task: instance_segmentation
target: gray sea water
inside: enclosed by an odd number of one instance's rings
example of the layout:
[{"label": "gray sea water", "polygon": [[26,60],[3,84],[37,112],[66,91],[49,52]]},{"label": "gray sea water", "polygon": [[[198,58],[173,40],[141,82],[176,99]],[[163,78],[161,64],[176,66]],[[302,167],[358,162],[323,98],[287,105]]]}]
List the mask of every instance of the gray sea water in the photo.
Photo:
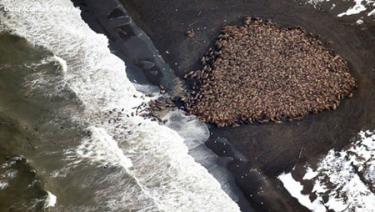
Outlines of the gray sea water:
[{"label": "gray sea water", "polygon": [[[188,130],[195,133],[189,138],[183,137],[187,130],[176,129],[176,120],[169,120],[170,128],[138,115],[136,109],[151,99],[137,90],[138,86],[147,91],[147,86],[133,85],[126,76],[125,64],[109,51],[107,38],[92,31],[81,18],[79,9],[75,8],[69,0],[19,0],[16,5],[13,0],[0,0],[0,7],[0,158],[0,211],[39,211],[43,210],[64,211],[239,211],[237,204],[231,199],[214,177],[188,154],[189,149],[203,144],[209,133],[205,125],[194,121],[194,116],[186,119],[190,124]],[[180,111],[179,116],[184,117]]]}]

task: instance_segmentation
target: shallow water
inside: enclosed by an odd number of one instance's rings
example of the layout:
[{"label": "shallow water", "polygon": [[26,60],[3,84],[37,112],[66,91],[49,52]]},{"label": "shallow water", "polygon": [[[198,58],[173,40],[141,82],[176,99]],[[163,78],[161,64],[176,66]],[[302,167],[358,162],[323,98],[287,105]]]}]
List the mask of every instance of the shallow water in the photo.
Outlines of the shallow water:
[{"label": "shallow water", "polygon": [[[29,171],[35,173],[34,179],[42,181],[35,189],[42,190],[23,200],[25,204],[20,210],[53,206],[55,210],[84,211],[171,211],[175,210],[238,211],[238,206],[222,189],[220,185],[203,166],[195,162],[189,154],[183,138],[175,131],[154,121],[139,116],[137,110],[150,99],[136,89],[126,76],[124,63],[109,51],[107,37],[95,33],[82,21],[79,10],[69,0],[49,1],[18,1],[16,6],[12,1],[2,0],[0,4],[1,28],[4,32],[1,38],[3,55],[1,63],[1,116],[5,124],[13,127],[14,131],[10,131],[4,128],[4,138],[1,142],[2,148],[11,154],[24,156],[26,165],[32,167]],[[0,206],[6,211],[13,205],[21,206],[15,200],[10,199],[13,187],[4,183],[0,185],[6,197],[0,201],[10,203]],[[27,182],[35,180],[21,175]],[[199,125],[192,125],[193,130],[199,130]],[[35,206],[29,203],[38,201]]]},{"label": "shallow water", "polygon": [[[1,66],[0,70],[1,89],[0,93],[1,97],[1,113],[0,117],[1,121],[0,136],[2,175],[1,180],[3,185],[0,190],[1,196],[0,210],[5,211],[12,208],[22,211],[31,208],[41,208],[47,194],[44,188],[44,183],[38,175],[29,158],[33,158],[34,162],[43,162],[48,161],[49,155],[39,151],[40,147],[47,152],[52,147],[41,139],[39,131],[46,128],[41,123],[50,116],[54,106],[50,106],[37,95],[31,95],[23,85],[25,82],[24,78],[28,76],[30,72],[41,72],[44,70],[50,70],[53,64],[35,65],[49,54],[40,49],[31,47],[25,40],[18,37],[3,33],[0,36]],[[12,170],[12,175],[6,174]]]}]

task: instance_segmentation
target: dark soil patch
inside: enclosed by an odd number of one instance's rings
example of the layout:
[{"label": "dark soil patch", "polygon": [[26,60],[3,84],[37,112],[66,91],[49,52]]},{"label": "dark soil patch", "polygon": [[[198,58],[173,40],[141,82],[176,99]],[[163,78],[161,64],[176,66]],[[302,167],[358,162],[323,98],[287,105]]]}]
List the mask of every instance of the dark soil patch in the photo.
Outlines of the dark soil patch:
[{"label": "dark soil patch", "polygon": [[347,62],[340,56],[327,49],[318,39],[300,28],[282,28],[270,22],[259,19],[246,18],[244,26],[225,26],[214,47],[210,48],[206,56],[202,58],[203,69],[189,73],[185,77],[193,83],[191,95],[187,100],[187,110],[191,113],[196,115],[206,122],[215,124],[221,127],[246,123],[289,120],[299,119],[310,113],[316,113],[326,110],[337,108],[344,97],[350,97],[356,85],[355,79],[351,76]]}]

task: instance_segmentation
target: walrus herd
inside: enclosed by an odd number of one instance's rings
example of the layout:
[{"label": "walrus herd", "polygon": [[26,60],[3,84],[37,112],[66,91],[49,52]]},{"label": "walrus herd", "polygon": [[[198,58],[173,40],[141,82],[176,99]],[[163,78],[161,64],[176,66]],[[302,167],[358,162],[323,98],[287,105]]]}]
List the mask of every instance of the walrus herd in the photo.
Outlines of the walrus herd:
[{"label": "walrus herd", "polygon": [[347,62],[340,56],[327,49],[319,39],[300,28],[283,28],[270,22],[255,18],[246,18],[243,26],[225,26],[220,34],[214,47],[209,49],[207,54],[202,58],[202,69],[190,72],[184,76],[191,86],[190,94],[185,100],[186,108],[188,112],[197,116],[205,122],[215,124],[220,127],[233,126],[245,123],[262,123],[270,121],[279,122],[286,120],[300,119],[310,113],[316,113],[330,109],[335,110],[339,105],[341,100],[346,97],[351,97],[353,90],[356,86],[356,82],[350,73]]}]

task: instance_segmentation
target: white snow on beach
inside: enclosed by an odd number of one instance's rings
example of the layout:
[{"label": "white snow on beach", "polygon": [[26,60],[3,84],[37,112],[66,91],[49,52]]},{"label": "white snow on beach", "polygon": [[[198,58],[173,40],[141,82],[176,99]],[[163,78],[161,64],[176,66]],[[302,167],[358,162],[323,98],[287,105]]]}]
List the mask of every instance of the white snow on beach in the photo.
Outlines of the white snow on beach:
[{"label": "white snow on beach", "polygon": [[326,209],[322,203],[320,199],[316,199],[312,202],[309,197],[308,195],[302,194],[303,186],[302,184],[294,179],[291,173],[287,173],[287,174],[283,173],[278,177],[281,182],[282,180],[282,182],[284,186],[291,195],[292,196],[297,199],[300,204],[306,207],[312,211],[318,212],[322,212],[326,211]]},{"label": "white snow on beach", "polygon": [[[346,9],[338,11],[340,10],[339,9],[335,10],[337,17],[341,18],[347,16],[356,16],[356,22],[359,25],[364,23],[364,19],[370,18],[375,15],[375,0],[352,0],[354,1],[339,0],[333,1],[335,0],[307,0],[306,3],[311,5],[315,8],[317,8],[322,5],[324,4],[328,4],[330,6],[330,10],[337,8],[337,5],[341,5]],[[351,6],[346,6],[349,4]]]},{"label": "white snow on beach", "polygon": [[[283,182],[284,186],[292,196],[296,198],[301,204],[313,211],[326,211],[321,208],[312,208],[312,202],[318,202],[330,210],[337,211],[375,211],[375,197],[374,193],[375,187],[375,131],[363,131],[359,133],[359,139],[347,147],[340,151],[330,150],[326,156],[319,162],[316,169],[307,166],[306,174],[300,182],[294,180],[291,173],[279,175],[279,179]],[[314,185],[310,194],[314,194],[318,198],[311,200],[299,192],[303,190],[303,181],[311,181]]]},{"label": "white snow on beach", "polygon": [[[339,14],[338,13],[338,17],[347,16],[358,14],[367,10],[367,6],[370,5],[374,5],[375,1],[371,0],[355,0],[355,5],[347,9],[346,11]],[[370,14],[373,12],[371,11],[368,13]]]}]

